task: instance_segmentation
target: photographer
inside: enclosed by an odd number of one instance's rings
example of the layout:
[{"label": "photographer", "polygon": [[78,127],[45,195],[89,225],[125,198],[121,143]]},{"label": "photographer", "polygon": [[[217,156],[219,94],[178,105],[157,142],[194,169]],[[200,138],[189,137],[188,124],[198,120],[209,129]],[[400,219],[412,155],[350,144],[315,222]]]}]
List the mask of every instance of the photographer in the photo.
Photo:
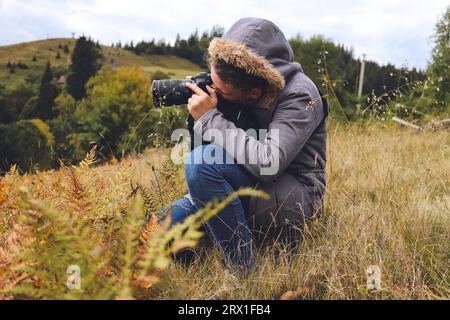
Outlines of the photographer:
[{"label": "photographer", "polygon": [[[238,198],[207,223],[207,228],[224,253],[225,261],[230,269],[248,272],[255,266],[252,244],[267,245],[276,241],[295,247],[299,240],[304,224],[322,210],[326,178],[325,172],[326,154],[326,104],[313,82],[304,74],[300,64],[293,61],[293,51],[281,30],[270,21],[256,18],[243,18],[238,21],[220,38],[213,38],[208,49],[213,84],[206,87],[208,94],[192,82],[185,85],[194,92],[188,102],[192,133],[211,143],[197,146],[189,154],[186,164],[186,177],[189,194],[170,205],[173,224],[180,222],[214,198],[221,198],[243,187],[252,187],[265,191],[272,197],[268,200],[244,197]],[[247,129],[266,130],[265,134],[253,135]],[[223,135],[222,139],[217,138],[217,132]],[[256,157],[256,161],[241,161],[250,159]]]}]

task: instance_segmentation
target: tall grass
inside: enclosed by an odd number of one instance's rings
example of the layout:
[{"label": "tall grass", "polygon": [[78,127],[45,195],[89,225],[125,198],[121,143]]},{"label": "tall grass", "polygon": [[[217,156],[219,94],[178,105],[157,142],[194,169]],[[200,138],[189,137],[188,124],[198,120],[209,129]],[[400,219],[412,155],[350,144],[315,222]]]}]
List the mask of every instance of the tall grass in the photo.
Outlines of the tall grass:
[{"label": "tall grass", "polygon": [[[97,298],[95,285],[101,283],[101,292],[109,297],[170,299],[175,298],[198,299],[382,299],[450,299],[450,136],[448,131],[424,132],[419,133],[392,125],[373,123],[344,125],[331,122],[329,126],[328,165],[328,182],[323,216],[307,225],[302,243],[296,252],[288,253],[277,244],[257,251],[258,268],[246,278],[236,278],[223,269],[218,250],[210,249],[200,256],[188,267],[174,263],[161,273],[144,275],[137,288],[133,286],[134,255],[143,254],[139,239],[148,239],[144,229],[140,235],[138,229],[126,227],[130,212],[143,209],[128,209],[139,188],[146,191],[142,193],[146,212],[150,212],[179,197],[186,191],[182,169],[167,163],[168,151],[163,149],[153,149],[141,157],[125,159],[119,163],[91,168],[94,160],[89,158],[77,168],[68,168],[31,175],[18,175],[15,171],[0,180],[0,296],[7,299],[29,297],[51,298],[56,296],[36,295],[45,286],[42,281],[51,274],[39,273],[31,275],[19,268],[27,260],[25,255],[36,235],[44,236],[49,249],[65,251],[63,242],[51,242],[58,226],[51,227],[51,221],[59,221],[61,227],[65,225],[63,212],[68,213],[71,221],[82,221],[96,235],[87,237],[99,241],[92,251],[104,252],[95,270],[88,273],[92,279],[86,294],[68,295],[64,291],[60,297]],[[39,210],[44,212],[51,207],[50,220],[40,226],[39,232],[23,222],[22,216],[39,217]],[[381,273],[381,287],[377,290],[368,290],[367,283],[369,266],[379,266]],[[78,234],[60,231],[66,239],[77,239],[81,244],[86,238],[86,232]],[[24,200],[20,190],[27,187],[29,200],[28,206],[20,205]],[[29,261],[26,268],[38,268],[39,261]],[[65,286],[65,268],[61,282],[52,283],[56,287]],[[116,279],[107,283],[96,278],[99,273],[106,279]],[[68,241],[67,247],[76,250],[78,244]],[[84,257],[85,264],[92,263],[92,257]],[[59,263],[58,255],[54,255],[52,264]],[[27,290],[18,290],[27,283]],[[131,228],[138,234],[130,235]]]},{"label": "tall grass", "polygon": [[[362,126],[355,124],[340,128],[331,124],[329,149],[328,178],[324,216],[307,226],[302,245],[295,254],[288,254],[276,245],[258,252],[258,270],[247,279],[235,279],[225,276],[217,259],[217,253],[206,255],[206,263],[199,260],[189,269],[175,267],[165,290],[161,291],[159,298],[169,297],[173,294],[190,299],[273,299],[282,298],[317,299],[450,299],[450,137],[448,132],[417,133],[406,129],[393,126]],[[379,266],[381,273],[381,287],[377,290],[369,290],[367,286],[368,275],[367,270],[371,266]]]}]

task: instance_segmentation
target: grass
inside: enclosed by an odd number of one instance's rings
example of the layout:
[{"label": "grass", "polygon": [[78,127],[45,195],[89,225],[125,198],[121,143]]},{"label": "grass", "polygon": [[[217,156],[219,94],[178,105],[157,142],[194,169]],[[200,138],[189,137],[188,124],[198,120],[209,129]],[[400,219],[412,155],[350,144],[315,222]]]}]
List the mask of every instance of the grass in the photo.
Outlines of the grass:
[{"label": "grass", "polygon": [[[277,245],[257,250],[258,269],[247,278],[237,279],[228,275],[221,265],[218,252],[212,249],[187,268],[174,263],[161,274],[161,282],[150,289],[152,295],[144,296],[159,299],[277,299],[281,298],[308,299],[450,299],[450,136],[448,131],[430,131],[418,133],[392,124],[373,123],[344,125],[330,123],[327,166],[328,178],[324,215],[307,226],[302,244],[296,252],[290,255]],[[160,168],[169,151],[165,149],[152,149],[137,158],[128,158],[119,163],[103,165],[88,170],[79,178],[91,201],[102,210],[95,213],[101,215],[112,208],[120,208],[126,202],[127,192],[121,187],[113,189],[111,182],[125,166],[131,180],[141,183],[168,202],[174,200],[186,191],[181,167],[176,172],[178,183],[166,183],[157,177],[151,166]],[[2,253],[4,261],[10,250],[21,251],[11,223],[22,213],[12,208],[17,200],[14,190],[26,185],[35,198],[44,200],[61,209],[68,207],[67,185],[63,171],[51,171],[21,177],[12,185],[6,186],[11,190],[0,201],[0,289],[2,278]],[[376,265],[381,270],[381,289],[367,290],[367,267]],[[95,221],[92,211],[86,210],[82,213]],[[77,200],[77,210],[84,205]]]},{"label": "grass", "polygon": [[[223,276],[223,272],[214,255],[207,256],[207,263],[199,263],[187,270],[176,267],[170,277],[170,283],[159,297],[163,298],[178,290],[183,298],[196,299],[278,299],[284,295],[302,299],[450,299],[450,137],[448,132],[426,133],[421,134],[392,126],[387,127],[351,125],[345,128],[332,127],[330,133],[328,172],[328,186],[325,201],[325,215],[308,226],[302,246],[291,258],[277,247],[262,250],[258,253],[259,269],[247,279],[230,280]],[[381,269],[381,289],[373,291],[367,289],[367,268],[374,265]]]},{"label": "grass", "polygon": [[[68,67],[71,62],[70,58],[74,48],[76,40],[68,38],[57,38],[16,44],[7,46],[0,46],[0,84],[8,86],[23,80],[28,76],[40,77],[48,60],[53,67]],[[185,59],[175,56],[153,55],[138,55],[126,50],[102,45],[102,49],[105,57],[105,64],[111,64],[117,66],[141,66],[149,79],[155,71],[159,70],[171,75],[172,78],[181,79],[188,75],[192,75],[202,71],[199,66]],[[20,62],[27,65],[29,69],[15,69],[15,73],[11,74],[7,66],[9,60],[12,64]],[[69,53],[64,53],[63,49],[58,48],[68,44],[69,49]],[[56,59],[58,51],[62,58]],[[37,57],[35,62],[33,56]]]}]

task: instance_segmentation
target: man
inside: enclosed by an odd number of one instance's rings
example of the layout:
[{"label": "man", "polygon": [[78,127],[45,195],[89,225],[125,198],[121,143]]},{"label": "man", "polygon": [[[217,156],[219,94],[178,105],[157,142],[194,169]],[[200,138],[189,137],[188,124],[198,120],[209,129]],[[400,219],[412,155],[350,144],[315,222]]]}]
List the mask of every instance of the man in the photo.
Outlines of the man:
[{"label": "man", "polygon": [[[259,244],[276,241],[290,244],[298,241],[304,224],[321,210],[326,180],[325,172],[326,154],[326,106],[316,86],[303,72],[301,66],[293,61],[293,51],[280,29],[270,21],[257,18],[243,18],[238,21],[220,38],[213,38],[208,49],[213,85],[207,87],[208,94],[194,84],[186,84],[194,92],[188,103],[188,109],[193,121],[191,128],[194,134],[199,135],[209,144],[198,146],[189,154],[186,164],[186,177],[189,194],[171,205],[172,224],[178,223],[214,198],[221,198],[243,187],[252,187],[265,191],[271,196],[270,200],[251,198],[239,198],[207,223],[207,228],[225,255],[225,262],[232,268],[252,269],[255,264],[251,245],[254,240]],[[257,136],[249,133],[247,129],[268,130],[265,134]],[[214,158],[214,162],[206,161],[205,157]],[[257,161],[241,161],[253,157]],[[222,139],[217,138],[217,132],[223,135]],[[215,136],[208,131],[216,132]]]}]

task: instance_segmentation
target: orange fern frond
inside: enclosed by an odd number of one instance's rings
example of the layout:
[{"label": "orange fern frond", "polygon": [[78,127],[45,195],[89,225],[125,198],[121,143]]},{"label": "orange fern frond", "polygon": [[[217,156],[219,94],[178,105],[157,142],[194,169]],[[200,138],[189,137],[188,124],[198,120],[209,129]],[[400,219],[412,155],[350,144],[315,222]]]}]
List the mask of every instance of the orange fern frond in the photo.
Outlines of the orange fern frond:
[{"label": "orange fern frond", "polygon": [[144,254],[147,248],[147,245],[151,237],[157,229],[158,227],[157,217],[154,215],[152,215],[145,227],[139,239],[140,244],[139,251],[140,254]]},{"label": "orange fern frond", "polygon": [[67,175],[69,179],[69,182],[67,199],[72,207],[79,213],[83,213],[89,212],[91,207],[91,203],[87,195],[87,191],[80,179],[76,171],[72,168],[67,168]]},{"label": "orange fern frond", "polygon": [[4,179],[0,179],[0,206],[1,206],[6,202],[7,198],[7,189],[8,187],[6,181]]},{"label": "orange fern frond", "polygon": [[[148,247],[148,243],[158,227],[158,223],[156,215],[152,215],[145,227],[139,239],[140,244],[137,251],[137,252],[141,259],[145,254]],[[160,282],[160,276],[161,270],[156,270],[152,271],[150,275],[142,275],[142,269],[133,275],[133,282],[135,286],[141,288],[145,289],[149,289]]]}]

